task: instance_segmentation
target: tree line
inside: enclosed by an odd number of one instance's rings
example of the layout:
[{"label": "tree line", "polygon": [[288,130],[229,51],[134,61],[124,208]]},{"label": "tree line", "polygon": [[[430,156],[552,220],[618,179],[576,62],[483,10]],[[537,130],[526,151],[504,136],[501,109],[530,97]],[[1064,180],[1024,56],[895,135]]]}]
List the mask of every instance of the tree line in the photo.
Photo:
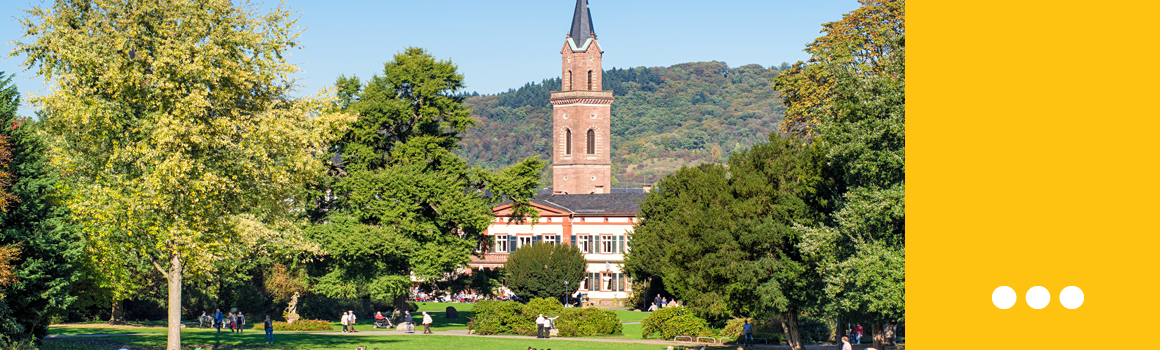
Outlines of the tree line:
[{"label": "tree line", "polygon": [[822,36],[806,47],[812,59],[798,63],[775,79],[774,87],[784,92],[787,116],[779,131],[769,135],[767,141],[731,155],[726,165],[708,164],[681,169],[659,181],[654,191],[644,200],[625,263],[626,272],[638,282],[637,292],[666,292],[684,301],[699,317],[720,324],[732,317],[752,317],[778,320],[792,349],[804,347],[797,324],[800,315],[828,319],[836,337],[842,337],[843,324],[868,324],[876,349],[893,340],[898,324],[905,323],[905,42],[904,1],[862,0],[862,6],[839,21],[827,23]]}]

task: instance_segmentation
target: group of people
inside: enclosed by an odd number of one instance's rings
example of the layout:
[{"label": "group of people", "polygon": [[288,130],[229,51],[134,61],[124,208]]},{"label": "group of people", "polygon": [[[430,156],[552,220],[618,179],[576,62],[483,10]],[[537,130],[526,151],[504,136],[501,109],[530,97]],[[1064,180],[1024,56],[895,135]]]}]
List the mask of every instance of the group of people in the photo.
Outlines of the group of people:
[{"label": "group of people", "polygon": [[458,293],[447,295],[435,295],[427,293],[416,287],[411,290],[411,295],[410,300],[418,302],[446,302],[473,303],[483,299],[482,295],[471,293]]},{"label": "group of people", "polygon": [[[221,328],[226,327],[233,333],[242,333],[245,322],[245,316],[240,311],[236,312],[229,312],[228,315],[223,315],[220,309],[216,309],[213,318],[213,327],[216,328],[218,333],[221,333]],[[202,318],[207,317],[206,312],[203,311]]]},{"label": "group of people", "polygon": [[[213,322],[212,326],[217,329],[217,333],[220,333],[222,327],[228,327],[232,333],[242,333],[246,322],[245,317],[240,311],[236,312],[230,312],[225,316],[219,309],[215,309],[215,313],[212,318]],[[264,328],[266,335],[266,344],[272,344],[273,340],[272,336],[273,332],[273,322],[267,314],[263,323]],[[204,319],[209,317],[204,310],[199,319]]]},{"label": "group of people", "polygon": [[666,297],[662,297],[659,293],[654,298],[653,302],[650,306],[648,310],[650,312],[666,307],[675,307],[682,305],[674,299],[671,300]]},{"label": "group of people", "polygon": [[537,328],[537,338],[546,339],[550,338],[550,331],[554,326],[554,320],[560,316],[552,317],[546,317],[540,313],[536,320]]},{"label": "group of people", "polygon": [[340,323],[342,324],[344,333],[352,333],[357,332],[354,327],[356,323],[357,318],[352,310],[347,312],[344,312],[340,319]]}]

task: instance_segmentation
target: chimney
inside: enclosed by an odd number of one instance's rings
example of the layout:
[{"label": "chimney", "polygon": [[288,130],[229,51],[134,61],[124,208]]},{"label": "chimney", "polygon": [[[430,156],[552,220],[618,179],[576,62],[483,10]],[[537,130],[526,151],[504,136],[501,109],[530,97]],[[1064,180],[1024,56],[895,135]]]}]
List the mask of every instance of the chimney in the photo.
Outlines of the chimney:
[{"label": "chimney", "polygon": [[643,188],[643,192],[646,193],[650,193],[651,191],[652,186],[650,185],[644,185]]}]

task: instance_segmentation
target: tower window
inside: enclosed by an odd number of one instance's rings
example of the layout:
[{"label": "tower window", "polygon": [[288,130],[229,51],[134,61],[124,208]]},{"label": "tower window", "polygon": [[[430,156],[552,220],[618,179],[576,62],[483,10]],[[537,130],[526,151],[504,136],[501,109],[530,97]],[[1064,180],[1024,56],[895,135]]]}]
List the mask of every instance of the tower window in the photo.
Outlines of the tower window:
[{"label": "tower window", "polygon": [[587,90],[592,91],[593,89],[593,71],[589,69],[587,79]]},{"label": "tower window", "polygon": [[589,129],[587,133],[587,154],[595,154],[595,134],[594,130]]},{"label": "tower window", "polygon": [[571,91],[573,86],[572,83],[573,79],[572,78],[572,71],[568,69],[566,79],[566,84],[567,88],[566,91]]},{"label": "tower window", "polygon": [[572,134],[569,128],[566,131],[566,154],[570,155],[571,153],[572,155]]}]

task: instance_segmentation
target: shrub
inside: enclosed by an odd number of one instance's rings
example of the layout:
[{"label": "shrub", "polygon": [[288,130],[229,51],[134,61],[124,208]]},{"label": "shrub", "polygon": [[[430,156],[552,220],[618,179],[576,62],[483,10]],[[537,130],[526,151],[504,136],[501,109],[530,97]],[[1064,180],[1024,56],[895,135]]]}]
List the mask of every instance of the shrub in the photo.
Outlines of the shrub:
[{"label": "shrub", "polygon": [[698,336],[711,333],[708,323],[705,320],[695,316],[685,307],[668,307],[655,311],[642,321],[642,338],[646,339],[652,336],[662,339],[669,339],[681,335]]},{"label": "shrub", "polygon": [[524,316],[525,305],[512,301],[481,301],[476,303],[473,309],[475,316],[468,326],[477,334],[486,335],[512,333],[523,335],[529,335],[535,332],[534,319],[529,319]]},{"label": "shrub", "polygon": [[727,322],[725,327],[720,332],[721,336],[731,337],[735,337],[739,339],[743,336],[743,326],[746,320],[748,321],[756,327],[756,321],[752,318],[732,318]]},{"label": "shrub", "polygon": [[558,300],[551,298],[534,298],[526,304],[524,311],[524,316],[533,320],[541,314],[547,317],[554,317],[559,316],[563,313],[564,309],[563,305]]},{"label": "shrub", "polygon": [[[325,331],[332,330],[333,326],[329,321],[323,320],[298,320],[291,324],[287,324],[286,322],[274,321],[273,326],[275,331]],[[264,322],[255,322],[253,328],[256,330],[264,330]]]},{"label": "shrub", "polygon": [[615,311],[594,307],[587,308],[565,309],[557,323],[560,336],[568,337],[581,336],[604,335],[618,334],[622,333],[622,325]]}]

